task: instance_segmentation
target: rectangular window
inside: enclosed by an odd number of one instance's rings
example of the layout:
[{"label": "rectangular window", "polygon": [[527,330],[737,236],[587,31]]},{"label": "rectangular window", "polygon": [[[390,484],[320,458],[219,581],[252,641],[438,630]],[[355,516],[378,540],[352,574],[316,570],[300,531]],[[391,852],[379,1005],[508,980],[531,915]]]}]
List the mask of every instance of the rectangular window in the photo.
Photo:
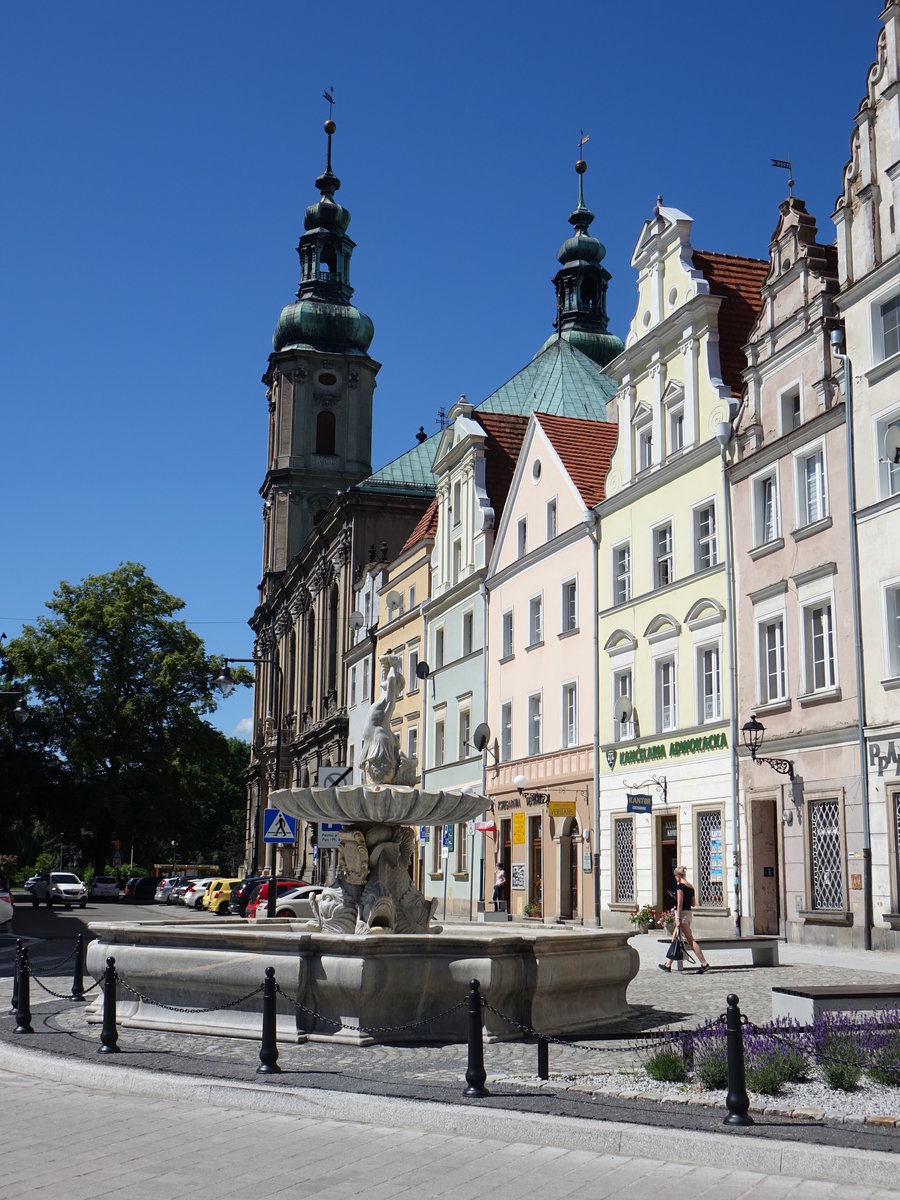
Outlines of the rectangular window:
[{"label": "rectangular window", "polygon": [[445,722],[442,720],[435,723],[435,732],[434,761],[436,766],[444,765],[445,757]]},{"label": "rectangular window", "polygon": [[615,714],[615,706],[617,701],[622,698],[632,699],[632,670],[629,668],[615,672],[613,679],[614,686],[613,690],[614,694],[613,701],[614,712],[613,719],[613,740],[617,742],[634,738],[634,721],[633,716],[629,716],[627,720],[623,721],[617,720]]},{"label": "rectangular window", "polygon": [[638,472],[650,469],[652,462],[652,428],[647,428],[639,432],[638,441]]},{"label": "rectangular window", "polygon": [[798,519],[801,528],[826,517],[826,500],[824,462],[824,452],[819,448],[798,460]]},{"label": "rectangular window", "polygon": [[554,539],[557,535],[557,502],[555,498],[547,502],[546,509],[546,533],[547,541]]},{"label": "rectangular window", "polygon": [[412,610],[415,606],[416,592],[415,585],[411,585],[408,590],[408,610]]},{"label": "rectangular window", "polygon": [[880,307],[883,353],[885,359],[890,357],[900,352],[900,296],[895,296]]},{"label": "rectangular window", "polygon": [[470,745],[471,729],[471,715],[469,710],[460,710],[458,727],[459,729],[459,744],[458,759],[462,761],[474,753],[474,747]]},{"label": "rectangular window", "polygon": [[772,620],[761,622],[758,627],[759,689],[760,702],[764,704],[784,700],[787,695],[787,684],[783,617],[780,616]]},{"label": "rectangular window", "polygon": [[683,449],[684,441],[684,417],[683,408],[680,407],[669,411],[669,453],[675,453]]},{"label": "rectangular window", "polygon": [[577,598],[576,581],[572,580],[564,583],[561,590],[561,631],[565,633],[577,630]]},{"label": "rectangular window", "polygon": [[697,813],[697,855],[698,906],[722,907],[723,902],[723,881],[724,865],[722,823],[722,815],[720,810],[702,810]]},{"label": "rectangular window", "polygon": [[354,707],[357,701],[357,679],[356,668],[355,666],[350,669],[350,706]]},{"label": "rectangular window", "polygon": [[764,545],[779,538],[779,523],[777,485],[777,478],[774,472],[772,474],[756,479],[753,485],[754,507],[755,545]]},{"label": "rectangular window", "polygon": [[541,644],[543,640],[542,601],[542,597],[533,597],[529,602],[529,645],[533,646]]},{"label": "rectangular window", "polygon": [[675,666],[674,658],[665,658],[657,661],[655,665],[657,731],[662,732],[675,728],[676,722],[676,699]]},{"label": "rectangular window", "polygon": [[527,519],[524,517],[517,522],[517,549],[518,557],[524,557],[527,552]]},{"label": "rectangular window", "polygon": [[505,659],[512,657],[514,653],[514,642],[513,611],[509,610],[502,614],[502,657]]},{"label": "rectangular window", "polygon": [[630,600],[632,593],[631,560],[631,548],[630,541],[614,548],[613,555],[614,603],[618,605],[625,603]]},{"label": "rectangular window", "polygon": [[674,581],[674,563],[672,527],[670,523],[657,528],[653,532],[654,576],[654,587],[659,588],[667,586]]},{"label": "rectangular window", "polygon": [[500,724],[500,758],[502,762],[509,762],[512,758],[512,703],[508,702],[501,705]]},{"label": "rectangular window", "polygon": [[461,575],[462,567],[462,544],[460,539],[453,543],[452,552],[452,580],[453,584],[458,583]]},{"label": "rectangular window", "polygon": [[799,427],[802,419],[800,387],[794,387],[781,395],[780,399],[781,407],[781,433],[785,434]]},{"label": "rectangular window", "polygon": [[371,695],[370,690],[370,667],[369,660],[365,659],[363,663],[362,688],[362,702],[368,703]]},{"label": "rectangular window", "polygon": [[615,817],[613,822],[614,865],[615,875],[615,902],[621,904],[629,904],[635,902],[634,838],[632,817]]},{"label": "rectangular window", "polygon": [[810,810],[811,864],[811,907],[815,910],[842,910],[844,906],[843,893],[843,867],[839,818],[839,803],[836,798],[811,801]]},{"label": "rectangular window", "polygon": [[718,645],[701,648],[698,652],[699,708],[700,724],[721,720],[722,711],[720,661],[720,650]]},{"label": "rectangular window", "polygon": [[444,664],[444,630],[442,627],[435,630],[435,668],[441,668]]},{"label": "rectangular window", "polygon": [[407,756],[411,759],[416,758],[418,753],[418,732],[417,727],[412,727],[408,730],[407,739]]},{"label": "rectangular window", "polygon": [[456,481],[453,486],[452,511],[452,522],[454,526],[459,525],[462,519],[461,488],[461,481]]},{"label": "rectangular window", "polygon": [[889,677],[894,678],[900,677],[900,585],[895,584],[885,588],[885,607],[887,666]]},{"label": "rectangular window", "polygon": [[717,561],[717,539],[715,505],[706,505],[694,511],[694,540],[695,562],[694,567],[696,571],[701,571],[716,565]]},{"label": "rectangular window", "polygon": [[876,429],[876,452],[878,457],[880,490],[881,497],[900,495],[900,417],[895,413],[889,417],[878,422]]},{"label": "rectangular window", "polygon": [[469,837],[466,824],[458,824],[456,830],[456,870],[458,874],[464,874],[468,872],[468,859]]},{"label": "rectangular window", "polygon": [[534,693],[528,697],[528,733],[527,740],[529,757],[541,754],[542,730],[541,693]]},{"label": "rectangular window", "polygon": [[463,614],[462,623],[462,656],[470,655],[473,651],[474,639],[474,613],[470,611]]},{"label": "rectangular window", "polygon": [[803,611],[805,654],[805,675],[806,689],[808,693],[830,689],[835,686],[835,672],[832,605],[830,601],[807,606]]},{"label": "rectangular window", "polygon": [[408,665],[407,684],[409,693],[418,692],[419,680],[416,673],[419,659],[418,653],[418,649],[409,651],[408,657]]},{"label": "rectangular window", "polygon": [[572,747],[577,745],[577,687],[575,683],[562,685],[562,713],[563,717],[562,740],[563,747]]}]

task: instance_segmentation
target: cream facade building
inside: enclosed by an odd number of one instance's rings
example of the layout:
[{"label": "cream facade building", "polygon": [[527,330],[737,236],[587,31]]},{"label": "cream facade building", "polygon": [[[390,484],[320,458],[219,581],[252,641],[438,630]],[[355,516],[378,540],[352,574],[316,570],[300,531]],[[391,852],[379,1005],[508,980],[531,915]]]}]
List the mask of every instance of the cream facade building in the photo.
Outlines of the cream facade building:
[{"label": "cream facade building", "polygon": [[729,594],[726,564],[723,468],[716,428],[730,421],[740,392],[744,342],[759,307],[759,288],[768,266],[757,261],[696,251],[691,247],[691,217],[660,202],[642,228],[631,263],[638,272],[638,301],[623,352],[607,368],[620,384],[614,402],[618,439],[599,516],[599,737],[601,745],[601,866],[605,923],[626,927],[631,912],[647,903],[659,912],[674,906],[673,867],[684,862],[697,890],[697,932],[729,932],[746,906],[747,894],[732,887],[740,876],[746,832],[734,818],[737,808],[733,710],[730,703]]}]

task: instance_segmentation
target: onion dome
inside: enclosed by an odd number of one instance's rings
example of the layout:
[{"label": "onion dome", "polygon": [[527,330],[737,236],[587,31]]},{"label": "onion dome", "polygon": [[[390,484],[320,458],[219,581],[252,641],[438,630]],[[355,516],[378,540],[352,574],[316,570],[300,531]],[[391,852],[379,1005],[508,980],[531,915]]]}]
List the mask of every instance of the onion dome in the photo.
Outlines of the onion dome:
[{"label": "onion dome", "polygon": [[301,266],[301,279],[296,303],[285,307],[281,312],[273,339],[275,351],[299,347],[349,353],[366,353],[374,335],[374,326],[370,318],[349,302],[354,290],[350,285],[350,260],[355,243],[346,235],[351,213],[334,199],[342,181],[333,173],[331,160],[332,138],[336,128],[334,121],[329,118],[324,127],[328,137],[326,169],[315,181],[321,198],[307,208],[304,218],[304,231],[297,248]]}]

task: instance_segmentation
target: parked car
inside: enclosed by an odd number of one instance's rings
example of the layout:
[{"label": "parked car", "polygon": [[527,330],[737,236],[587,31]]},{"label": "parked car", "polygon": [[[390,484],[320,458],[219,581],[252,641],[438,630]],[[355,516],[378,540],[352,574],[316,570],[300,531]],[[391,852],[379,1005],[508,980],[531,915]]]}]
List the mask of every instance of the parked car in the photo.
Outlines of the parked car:
[{"label": "parked car", "polygon": [[183,902],[185,906],[199,910],[202,905],[204,897],[210,885],[213,881],[213,877],[206,877],[208,878],[197,879],[189,886],[184,895]]},{"label": "parked car", "polygon": [[148,903],[153,901],[156,888],[159,882],[159,877],[151,876],[131,877],[126,883],[123,896],[124,901],[135,903]]},{"label": "parked car", "polygon": [[7,931],[11,928],[14,911],[14,903],[10,886],[8,881],[5,876],[0,875],[0,931]]},{"label": "parked car", "polygon": [[231,897],[229,907],[231,914],[243,917],[246,915],[246,908],[257,886],[266,880],[264,876],[255,875],[246,877],[236,886],[232,888]]},{"label": "parked car", "polygon": [[184,904],[184,899],[185,895],[188,890],[196,880],[196,877],[181,877],[175,884],[171,890],[168,902],[172,904]]},{"label": "parked car", "polygon": [[90,885],[88,892],[89,899],[109,899],[118,900],[119,896],[118,880],[114,877],[100,876],[95,876]]},{"label": "parked car", "polygon": [[[248,919],[266,919],[269,889],[269,880],[267,879],[258,885],[249,902],[245,914]],[[294,889],[304,886],[304,881],[295,879],[278,879],[276,890],[276,904],[279,897]]]},{"label": "parked car", "polygon": [[239,884],[240,878],[234,878],[218,878],[213,880],[202,900],[202,907],[220,915],[228,915],[232,886]]},{"label": "parked car", "polygon": [[25,890],[31,892],[36,884],[42,879],[41,874],[35,873],[27,879],[24,882],[23,886]]},{"label": "parked car", "polygon": [[277,894],[276,899],[276,917],[299,918],[313,918],[315,914],[311,901],[320,895],[323,889],[321,886],[304,885],[288,891],[283,895]]},{"label": "parked car", "polygon": [[182,881],[182,877],[174,876],[169,876],[159,880],[154,897],[155,902],[160,903],[164,902],[168,904],[171,903],[171,895],[176,886]]},{"label": "parked car", "polygon": [[85,908],[87,900],[87,890],[81,879],[73,873],[59,872],[51,872],[48,877],[43,877],[32,887],[32,906],[37,907],[41,902],[50,907],[55,903],[63,903],[68,910],[74,904],[78,904],[80,908]]}]

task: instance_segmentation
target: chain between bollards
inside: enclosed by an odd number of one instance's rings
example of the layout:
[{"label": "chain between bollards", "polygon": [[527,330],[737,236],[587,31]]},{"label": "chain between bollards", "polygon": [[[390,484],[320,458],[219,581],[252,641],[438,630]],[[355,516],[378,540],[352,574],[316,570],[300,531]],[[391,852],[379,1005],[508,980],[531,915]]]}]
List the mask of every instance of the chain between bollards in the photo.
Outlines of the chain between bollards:
[{"label": "chain between bollards", "polygon": [[277,1065],[278,1053],[277,1047],[276,1006],[277,987],[274,968],[270,966],[265,969],[263,989],[262,1038],[259,1056],[260,1064],[257,1069],[257,1073],[281,1073],[281,1068]]},{"label": "chain between bollards", "polygon": [[117,1042],[118,1038],[116,1023],[116,976],[115,957],[109,956],[106,961],[103,990],[104,991],[103,1016],[100,1039],[101,1043],[97,1053],[116,1053],[120,1052]]},{"label": "chain between bollards", "polygon": [[468,1023],[468,1054],[465,1078],[467,1086],[462,1095],[472,1098],[485,1097],[491,1095],[485,1086],[486,1078],[483,1049],[483,1006],[479,979],[472,979],[467,999]]},{"label": "chain between bollards", "polygon": [[727,1082],[726,1106],[728,1113],[723,1122],[730,1125],[744,1126],[753,1125],[754,1121],[749,1115],[749,1098],[746,1088],[741,1016],[738,996],[732,993],[727,996],[727,1007],[725,1016],[726,1028]]},{"label": "chain between bollards", "polygon": [[17,961],[17,976],[16,995],[17,1001],[15,1034],[33,1034],[34,1030],[31,1024],[32,1016],[30,1005],[30,970],[27,947],[20,940]]}]

